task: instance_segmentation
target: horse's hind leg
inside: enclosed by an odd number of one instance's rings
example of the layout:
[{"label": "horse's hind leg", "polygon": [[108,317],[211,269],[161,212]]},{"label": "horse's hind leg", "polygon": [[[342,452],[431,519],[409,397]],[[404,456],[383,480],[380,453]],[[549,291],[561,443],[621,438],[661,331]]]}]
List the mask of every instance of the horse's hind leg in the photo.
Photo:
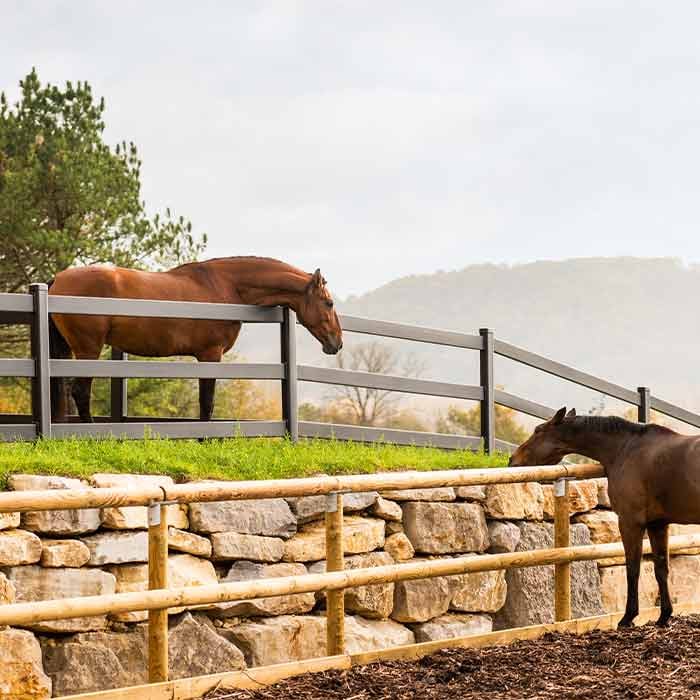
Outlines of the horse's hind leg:
[{"label": "horse's hind leg", "polygon": [[658,627],[666,627],[673,611],[668,585],[669,565],[668,540],[668,525],[655,523],[647,526],[653,557],[655,575],[659,588],[661,612],[656,624]]},{"label": "horse's hind leg", "polygon": [[625,518],[620,517],[620,528],[626,559],[627,595],[626,609],[623,617],[618,624],[619,627],[631,627],[639,611],[638,594],[638,584],[642,552],[643,526],[636,523],[625,522]]}]

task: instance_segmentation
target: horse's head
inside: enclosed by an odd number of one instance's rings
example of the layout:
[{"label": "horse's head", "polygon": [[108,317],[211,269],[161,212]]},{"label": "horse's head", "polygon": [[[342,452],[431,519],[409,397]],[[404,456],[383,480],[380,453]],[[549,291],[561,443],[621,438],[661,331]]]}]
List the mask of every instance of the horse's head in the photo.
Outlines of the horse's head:
[{"label": "horse's head", "polygon": [[333,300],[326,286],[326,282],[318,268],[313,275],[305,290],[300,304],[297,313],[300,322],[322,345],[324,353],[332,355],[336,354],[343,347],[342,330],[335,308]]},{"label": "horse's head", "polygon": [[509,460],[509,466],[521,466],[550,465],[557,464],[563,457],[571,452],[571,448],[564,439],[564,431],[563,426],[565,419],[575,417],[576,413],[574,408],[567,414],[564,406],[549,420],[536,427],[531,437],[518,447]]}]

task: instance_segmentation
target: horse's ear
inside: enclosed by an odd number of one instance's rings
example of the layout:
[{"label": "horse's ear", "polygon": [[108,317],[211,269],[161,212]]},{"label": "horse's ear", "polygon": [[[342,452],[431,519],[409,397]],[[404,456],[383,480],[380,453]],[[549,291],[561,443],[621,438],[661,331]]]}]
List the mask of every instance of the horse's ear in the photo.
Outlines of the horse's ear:
[{"label": "horse's ear", "polygon": [[311,280],[309,284],[310,288],[315,289],[320,289],[323,285],[324,281],[323,277],[319,268],[317,268],[313,274]]},{"label": "horse's ear", "polygon": [[566,418],[572,418],[576,417],[576,410],[575,408],[571,408],[566,415]]},{"label": "horse's ear", "polygon": [[566,412],[566,407],[562,407],[562,408],[558,410],[550,420],[551,424],[556,425],[562,422],[565,416]]}]

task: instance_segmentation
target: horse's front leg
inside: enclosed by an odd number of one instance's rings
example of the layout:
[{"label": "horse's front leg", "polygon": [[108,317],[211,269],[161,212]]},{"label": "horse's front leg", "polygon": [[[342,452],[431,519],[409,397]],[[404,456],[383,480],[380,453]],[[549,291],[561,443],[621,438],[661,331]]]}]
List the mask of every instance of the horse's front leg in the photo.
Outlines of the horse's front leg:
[{"label": "horse's front leg", "polygon": [[[199,379],[199,392],[200,420],[205,421],[210,421],[212,417],[214,408],[216,379]],[[221,348],[213,348],[201,353],[196,356],[198,361],[203,362],[221,362],[223,353]]]},{"label": "horse's front leg", "polygon": [[655,575],[659,589],[661,610],[656,625],[660,627],[666,627],[672,615],[673,609],[668,586],[669,564],[668,541],[668,525],[655,523],[647,526],[653,557]]},{"label": "horse's front leg", "polygon": [[642,543],[644,526],[635,522],[629,522],[621,515],[619,525],[626,558],[627,595],[625,614],[618,624],[619,627],[631,627],[639,611],[638,594],[638,584],[642,554]]}]

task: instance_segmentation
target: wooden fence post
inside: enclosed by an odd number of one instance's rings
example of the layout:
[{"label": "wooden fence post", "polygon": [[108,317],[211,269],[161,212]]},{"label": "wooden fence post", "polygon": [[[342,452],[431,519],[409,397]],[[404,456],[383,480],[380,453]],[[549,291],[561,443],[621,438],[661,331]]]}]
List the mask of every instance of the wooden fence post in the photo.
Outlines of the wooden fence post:
[{"label": "wooden fence post", "polygon": [[35,375],[32,381],[32,413],[36,424],[37,436],[51,438],[50,364],[48,299],[48,288],[46,284],[40,283],[34,283],[29,286],[33,301],[33,311],[31,331],[31,349],[35,364]]},{"label": "wooden fence post", "polygon": [[[113,377],[110,381],[110,390],[111,422],[123,422],[128,413],[127,396],[127,384],[128,380],[125,378]],[[113,348],[111,349],[111,360],[126,360],[128,355],[120,350]]]},{"label": "wooden fence post", "polygon": [[[565,478],[555,480],[554,486],[555,517],[554,524],[554,546],[558,548],[570,546],[569,495],[569,480]],[[563,621],[571,619],[571,564],[567,563],[555,564],[555,622]]]},{"label": "wooden fence post", "polygon": [[[167,506],[156,502],[149,505],[148,510],[149,560],[148,564],[149,578],[149,590],[168,588],[168,542],[167,519]],[[168,609],[162,610],[150,610],[148,616],[148,660],[149,682],[154,683],[168,681]]]},{"label": "wooden fence post", "polygon": [[651,402],[650,389],[647,387],[638,387],[638,392],[640,401],[638,408],[638,422],[643,423],[649,423],[651,419]]},{"label": "wooden fence post", "polygon": [[297,442],[299,438],[298,407],[298,378],[296,344],[296,313],[286,306],[283,310],[283,321],[281,325],[281,361],[284,366],[285,377],[282,382],[282,410],[286,431],[293,442]]},{"label": "wooden fence post", "polygon": [[480,352],[480,382],[483,392],[480,408],[481,435],[483,439],[483,449],[488,454],[492,454],[495,450],[495,412],[494,389],[494,336],[491,330],[482,327],[480,334],[482,338],[483,346]]},{"label": "wooden fence post", "polygon": [[[326,496],[325,528],[326,538],[326,572],[340,571],[344,570],[343,519],[343,497],[341,493],[331,493]],[[327,637],[326,654],[330,656],[344,654],[344,590],[327,591],[326,598]]]}]

